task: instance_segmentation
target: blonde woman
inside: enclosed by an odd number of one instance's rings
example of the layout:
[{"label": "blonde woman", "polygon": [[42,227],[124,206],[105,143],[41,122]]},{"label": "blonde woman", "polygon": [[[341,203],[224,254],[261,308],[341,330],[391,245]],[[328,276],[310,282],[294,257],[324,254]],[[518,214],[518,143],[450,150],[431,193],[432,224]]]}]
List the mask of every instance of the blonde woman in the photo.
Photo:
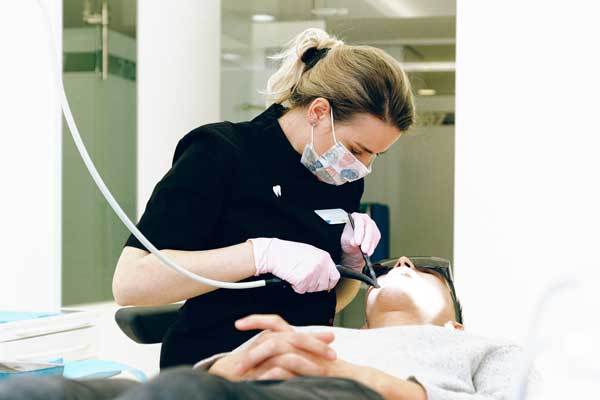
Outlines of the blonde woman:
[{"label": "blonde woman", "polygon": [[[224,122],[200,126],[183,137],[176,148],[172,167],[156,186],[138,226],[147,237],[170,257],[193,272],[212,279],[232,282],[277,277],[289,283],[289,287],[269,287],[241,290],[216,290],[183,277],[166,268],[131,235],[119,259],[113,280],[113,293],[119,305],[160,305],[186,300],[175,322],[164,337],[161,355],[161,368],[194,363],[212,354],[231,350],[250,338],[254,333],[235,330],[234,321],[249,314],[277,314],[293,325],[331,325],[337,307],[342,308],[358,289],[356,284],[340,283],[335,263],[359,270],[365,265],[360,250],[371,255],[381,236],[374,222],[367,216],[358,212],[364,185],[363,178],[370,172],[377,154],[387,151],[414,122],[414,107],[410,84],[399,63],[385,52],[373,47],[347,45],[319,29],[309,29],[298,35],[279,56],[281,67],[269,80],[266,92],[271,106],[251,121],[239,123]],[[332,209],[353,213],[356,229],[324,212]]]}]

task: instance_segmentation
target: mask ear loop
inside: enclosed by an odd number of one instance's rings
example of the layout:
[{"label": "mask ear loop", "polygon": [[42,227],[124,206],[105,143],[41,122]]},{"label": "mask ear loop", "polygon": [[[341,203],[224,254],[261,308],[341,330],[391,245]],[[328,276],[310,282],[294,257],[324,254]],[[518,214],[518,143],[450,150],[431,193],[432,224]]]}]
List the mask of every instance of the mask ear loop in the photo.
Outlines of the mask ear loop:
[{"label": "mask ear loop", "polygon": [[330,111],[331,121],[332,131],[334,139],[334,143],[338,143],[335,133],[334,124],[333,112],[333,108],[331,107],[330,106]]}]

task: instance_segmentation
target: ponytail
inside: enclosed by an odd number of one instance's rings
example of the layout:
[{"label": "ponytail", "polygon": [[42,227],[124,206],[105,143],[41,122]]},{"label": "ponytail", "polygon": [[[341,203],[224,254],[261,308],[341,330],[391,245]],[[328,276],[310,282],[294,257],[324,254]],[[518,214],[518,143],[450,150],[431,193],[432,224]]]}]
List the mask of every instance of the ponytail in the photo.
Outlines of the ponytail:
[{"label": "ponytail", "polygon": [[266,93],[268,105],[273,102],[283,104],[289,100],[303,73],[306,65],[302,60],[303,55],[311,48],[320,49],[329,49],[335,46],[344,44],[343,42],[331,36],[321,29],[313,28],[308,28],[289,42],[283,51],[269,58],[280,61],[280,68],[268,79]]}]

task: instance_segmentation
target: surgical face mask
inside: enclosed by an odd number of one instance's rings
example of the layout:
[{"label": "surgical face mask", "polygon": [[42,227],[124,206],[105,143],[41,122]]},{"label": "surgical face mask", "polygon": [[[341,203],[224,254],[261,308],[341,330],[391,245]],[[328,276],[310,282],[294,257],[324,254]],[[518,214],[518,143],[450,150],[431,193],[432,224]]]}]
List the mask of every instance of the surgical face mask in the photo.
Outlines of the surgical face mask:
[{"label": "surgical face mask", "polygon": [[333,111],[331,107],[331,118],[332,132],[335,144],[321,155],[318,154],[314,148],[314,125],[311,125],[311,142],[305,146],[301,159],[301,163],[315,175],[320,181],[330,184],[341,185],[347,182],[352,182],[367,176],[371,171],[371,167],[367,167],[361,162],[341,143],[337,141],[335,134],[333,115]]}]

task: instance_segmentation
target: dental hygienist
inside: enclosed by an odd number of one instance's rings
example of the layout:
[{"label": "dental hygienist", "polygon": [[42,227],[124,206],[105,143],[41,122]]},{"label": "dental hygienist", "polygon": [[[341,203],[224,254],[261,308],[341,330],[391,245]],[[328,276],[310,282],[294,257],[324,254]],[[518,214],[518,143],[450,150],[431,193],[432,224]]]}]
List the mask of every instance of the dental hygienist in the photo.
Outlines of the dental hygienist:
[{"label": "dental hygienist", "polygon": [[[188,279],[165,267],[133,235],[129,238],[118,262],[113,281],[113,293],[119,305],[158,305],[187,300],[164,339],[161,354],[161,368],[194,363],[212,354],[231,350],[250,338],[255,332],[237,332],[233,321],[254,313],[277,314],[293,325],[332,325],[336,307],[336,285],[339,279],[335,263],[359,270],[365,265],[360,250],[371,255],[380,238],[379,229],[367,215],[357,213],[364,186],[363,179],[370,171],[376,155],[385,152],[414,121],[414,105],[409,81],[398,62],[381,50],[372,47],[347,45],[319,29],[309,29],[299,35],[281,55],[281,67],[268,81],[267,93],[273,105],[249,122],[235,123],[225,122],[205,125],[193,130],[180,140],[175,151],[172,167],[155,187],[138,227],[156,247],[178,263],[196,274],[221,281],[236,282],[276,276],[290,283],[289,287],[265,287],[241,290],[217,290]],[[346,224],[341,210],[354,213],[355,229]]]}]

